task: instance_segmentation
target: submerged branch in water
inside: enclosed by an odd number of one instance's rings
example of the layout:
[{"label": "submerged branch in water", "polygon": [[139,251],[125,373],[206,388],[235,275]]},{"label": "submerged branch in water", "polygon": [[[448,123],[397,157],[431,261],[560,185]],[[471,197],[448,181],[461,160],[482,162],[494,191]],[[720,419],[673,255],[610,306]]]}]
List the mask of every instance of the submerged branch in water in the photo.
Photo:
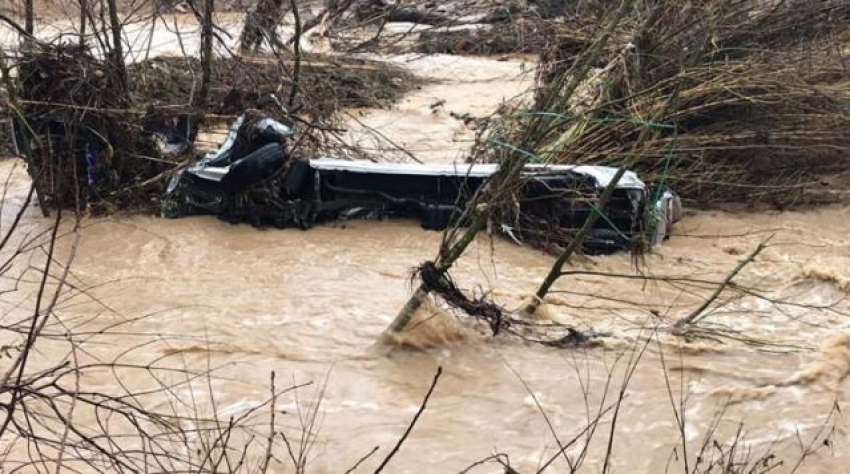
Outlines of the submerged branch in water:
[{"label": "submerged branch in water", "polygon": [[773,236],[766,239],[759,244],[754,251],[749,254],[746,258],[742,259],[739,263],[726,277],[704,303],[690,314],[676,322],[675,326],[678,330],[686,326],[695,324],[703,319],[707,316],[704,312],[722,293],[731,283],[734,278],[765,249],[767,245]]}]

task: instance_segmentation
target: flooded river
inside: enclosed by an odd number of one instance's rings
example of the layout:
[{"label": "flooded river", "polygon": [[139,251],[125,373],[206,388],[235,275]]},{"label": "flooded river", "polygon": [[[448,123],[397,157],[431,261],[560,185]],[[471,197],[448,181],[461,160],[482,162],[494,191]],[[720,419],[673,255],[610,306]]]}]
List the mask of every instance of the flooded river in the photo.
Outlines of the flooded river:
[{"label": "flooded river", "polygon": [[[435,255],[441,236],[409,221],[352,221],[319,226],[310,230],[259,230],[203,217],[169,220],[139,216],[84,220],[69,281],[78,291],[61,300],[55,313],[70,327],[93,333],[80,359],[152,363],[214,373],[195,393],[185,388],[148,400],[152,409],[167,409],[176,398],[204,414],[237,416],[269,399],[270,373],[275,372],[277,387],[314,382],[276,399],[280,429],[295,437],[302,429],[299,414],[309,413],[319,398],[316,442],[309,454],[308,472],[344,472],[375,447],[381,447],[359,467],[362,472],[373,471],[404,432],[421,403],[438,366],[445,370],[423,414],[385,473],[458,472],[495,453],[505,453],[519,473],[533,472],[557,453],[558,445],[580,435],[599,409],[613,403],[628,379],[615,425],[610,411],[603,417],[590,444],[583,472],[602,472],[610,431],[615,431],[611,460],[614,472],[681,472],[685,463],[676,412],[680,417],[692,471],[705,436],[712,454],[733,441],[740,425],[744,436],[737,449],[754,460],[770,451],[785,463],[774,472],[792,472],[803,451],[812,451],[797,472],[843,472],[850,463],[844,419],[832,409],[847,402],[850,370],[850,208],[833,207],[803,212],[750,212],[689,211],[670,239],[647,256],[639,272],[668,281],[594,276],[590,272],[638,275],[628,254],[578,259],[572,267],[587,274],[564,277],[544,307],[543,317],[606,334],[599,347],[554,349],[502,336],[494,338],[459,314],[429,307],[396,348],[376,344],[410,294],[410,269]],[[417,62],[401,57],[423,76],[429,69],[442,71],[441,82],[417,91],[392,110],[361,113],[362,123],[381,129],[429,161],[457,159],[470,132],[447,112],[482,114],[527,86],[519,61],[433,59]],[[554,260],[545,253],[481,235],[452,274],[462,288],[489,293],[508,309],[518,307],[536,288]],[[699,306],[717,285],[749,252],[770,235],[769,247],[734,280],[750,292],[725,291],[703,322],[715,335],[687,341],[664,330]],[[2,214],[4,230],[25,197],[28,179],[14,161],[4,160],[0,177],[12,173]],[[36,286],[4,279],[0,304],[7,319],[27,312]],[[142,391],[159,387],[150,377],[102,372],[86,376],[87,388],[117,390],[116,376],[128,388]],[[70,357],[64,344],[47,340],[39,344],[34,364],[46,364]],[[23,230],[41,229],[48,224],[33,207],[24,214]],[[284,450],[271,465],[272,472],[293,472]],[[486,463],[471,472],[505,472],[498,464]],[[551,472],[568,472],[567,462],[558,456]],[[64,236],[59,254],[67,257],[73,238]],[[582,442],[566,450],[573,461],[580,455]],[[430,104],[445,98],[444,110],[432,114]],[[476,74],[446,77],[472,65]],[[36,264],[44,258],[37,249],[29,259]],[[95,423],[82,411],[77,421]]]},{"label": "flooded river", "polygon": [[[597,409],[610,373],[609,404],[624,380],[627,360],[661,319],[670,321],[694,308],[699,298],[665,284],[584,276],[568,278],[557,287],[561,291],[545,308],[553,319],[610,333],[601,348],[550,349],[502,337],[493,339],[464,320],[436,310],[404,337],[408,349],[377,348],[376,341],[410,293],[408,269],[434,255],[440,234],[421,230],[416,223],[357,221],[308,230],[259,230],[202,217],[170,221],[143,216],[86,221],[70,280],[100,303],[77,297],[60,304],[59,315],[80,330],[116,326],[85,349],[90,356],[108,360],[126,351],[121,360],[145,364],[156,359],[198,370],[216,367],[212,386],[217,408],[225,418],[267,400],[270,372],[275,371],[279,385],[312,381],[318,386],[299,390],[305,407],[325,382],[317,444],[310,456],[310,472],[341,472],[377,445],[383,454],[400,436],[420,402],[438,365],[446,370],[427,409],[393,464],[392,472],[455,472],[495,452],[505,452],[520,472],[530,472],[557,447],[534,400],[538,400],[558,435],[565,439],[573,438]],[[718,280],[768,232],[775,233],[774,243],[739,279],[772,297],[812,306],[834,305],[834,312],[798,306],[779,306],[751,297],[729,302],[708,320],[739,331],[741,336],[777,345],[755,347],[732,341],[680,343],[668,335],[650,343],[634,371],[618,421],[614,460],[618,472],[662,472],[677,446],[678,435],[664,375],[666,365],[675,400],[687,396],[685,434],[695,450],[718,409],[731,400],[717,439],[727,443],[740,421],[754,451],[773,449],[792,464],[799,455],[798,440],[814,437],[835,403],[845,401],[850,360],[846,297],[850,250],[844,235],[847,209],[827,209],[805,213],[761,214],[691,213],[677,230],[678,235],[646,258],[646,274]],[[553,259],[539,252],[482,236],[454,272],[463,287],[493,290],[499,302],[514,307],[533,290]],[[843,423],[839,420],[834,449],[818,450],[800,472],[831,472],[847,463]],[[628,255],[617,255],[580,261],[577,268],[634,274]],[[296,401],[290,393],[278,402],[288,429],[297,433]],[[599,433],[587,462],[588,472],[599,472],[607,435]],[[28,286],[3,297],[6,311],[33,296]],[[114,382],[111,373],[90,383],[108,389]],[[66,352],[50,353],[48,342],[39,358],[66,357]],[[125,380],[131,387],[148,388],[142,380]],[[196,395],[203,410],[212,410],[202,395]],[[33,209],[26,217],[32,226],[39,220]],[[610,418],[599,427],[606,434]],[[492,464],[479,472],[496,472]]]}]

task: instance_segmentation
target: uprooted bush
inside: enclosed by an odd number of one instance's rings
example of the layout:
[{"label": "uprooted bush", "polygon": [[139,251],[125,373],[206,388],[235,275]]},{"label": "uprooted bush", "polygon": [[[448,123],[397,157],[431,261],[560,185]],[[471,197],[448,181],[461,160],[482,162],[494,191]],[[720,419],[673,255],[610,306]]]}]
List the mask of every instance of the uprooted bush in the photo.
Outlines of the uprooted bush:
[{"label": "uprooted bush", "polygon": [[[191,99],[200,77],[200,65],[198,59],[158,58],[129,66],[127,88],[109,62],[94,55],[85,45],[29,42],[16,64],[16,96],[23,120],[17,120],[17,128],[28,144],[24,150],[44,202],[48,206],[90,205],[93,211],[152,210],[157,208],[160,192],[169,172],[188,157],[167,157],[162,154],[153,133],[163,131],[149,124],[194,123],[198,110],[192,106]],[[274,58],[232,58],[215,60],[213,65],[207,118],[227,120],[254,106],[259,95],[277,91],[285,101],[294,81],[298,80],[297,112],[307,122],[301,147],[314,146],[322,140],[311,136],[312,124],[327,125],[314,130],[331,129],[336,113],[343,107],[385,107],[416,82],[399,67],[367,60],[309,55],[300,60],[300,73],[295,76],[292,63]]]},{"label": "uprooted bush", "polygon": [[95,203],[106,209],[150,206],[151,194],[142,191],[149,180],[172,168],[173,164],[161,158],[152,135],[144,132],[125,90],[109,62],[97,58],[84,46],[68,44],[44,44],[29,42],[17,64],[17,99],[20,103],[22,119],[16,123],[25,144],[22,152],[26,154],[40,193],[47,204],[54,206],[72,206],[78,203]]},{"label": "uprooted bush", "polygon": [[506,124],[491,135],[521,146],[542,161],[603,164],[633,168],[653,184],[670,184],[684,197],[694,203],[759,202],[781,205],[828,201],[832,194],[822,192],[826,176],[850,170],[850,68],[842,54],[850,36],[850,3],[834,0],[767,3],[749,0],[703,0],[685,5],[649,0],[632,4],[619,21],[594,73],[573,92],[565,89],[570,82],[574,52],[555,43],[543,54],[534,104],[509,116]]}]

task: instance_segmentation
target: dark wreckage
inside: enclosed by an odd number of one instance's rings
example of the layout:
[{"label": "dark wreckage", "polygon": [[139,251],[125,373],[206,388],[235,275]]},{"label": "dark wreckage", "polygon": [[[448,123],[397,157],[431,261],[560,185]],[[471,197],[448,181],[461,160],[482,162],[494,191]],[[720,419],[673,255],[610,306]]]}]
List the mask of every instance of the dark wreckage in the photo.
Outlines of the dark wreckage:
[{"label": "dark wreckage", "polygon": [[[285,144],[294,134],[293,128],[255,111],[248,111],[235,122],[221,147],[176,173],[168,186],[162,201],[162,215],[171,218],[201,214],[212,214],[233,223],[248,222],[256,226],[295,227],[307,229],[318,222],[359,217],[387,217],[418,218],[425,229],[442,230],[449,226],[475,193],[498,169],[498,165],[457,163],[435,164],[379,163],[362,160],[344,160],[327,157],[304,159],[290,155]],[[617,170],[611,167],[528,164],[524,170],[516,207],[518,218],[500,224],[501,231],[520,242],[524,235],[521,222],[545,220],[545,227],[560,229],[559,235],[569,236],[571,231],[581,227],[603,190],[613,178]],[[605,253],[632,248],[637,238],[655,245],[670,236],[673,224],[681,217],[681,205],[678,197],[669,189],[653,194],[635,173],[628,171],[619,181],[600,218],[584,242],[585,252]]]}]

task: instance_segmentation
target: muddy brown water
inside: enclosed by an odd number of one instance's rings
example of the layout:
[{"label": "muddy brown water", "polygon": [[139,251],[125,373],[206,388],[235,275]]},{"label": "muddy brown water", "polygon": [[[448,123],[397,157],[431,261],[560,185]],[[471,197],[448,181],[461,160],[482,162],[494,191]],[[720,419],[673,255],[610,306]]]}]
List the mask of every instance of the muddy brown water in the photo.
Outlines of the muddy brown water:
[{"label": "muddy brown water", "polygon": [[[706,321],[712,328],[734,330],[737,338],[686,341],[652,329],[666,326],[696,308],[712,287],[584,275],[565,277],[543,309],[548,319],[609,334],[597,348],[552,349],[506,337],[494,338],[462,316],[431,307],[418,316],[414,329],[401,337],[402,348],[375,344],[410,293],[409,269],[435,255],[441,236],[408,221],[350,221],[318,226],[310,230],[258,230],[201,217],[172,220],[135,216],[85,220],[69,280],[88,295],[64,298],[56,313],[75,329],[106,333],[93,336],[82,357],[160,364],[197,370],[216,369],[208,385],[149,399],[150,408],[167,410],[173,398],[194,402],[200,412],[234,417],[267,400],[270,372],[275,372],[278,387],[311,381],[315,384],[279,397],[279,424],[292,435],[300,431],[299,413],[309,412],[322,389],[316,443],[309,455],[308,472],[344,472],[375,446],[381,449],[361,466],[361,472],[373,471],[404,431],[440,365],[445,371],[421,419],[385,473],[457,472],[495,453],[505,453],[519,472],[533,472],[558,449],[552,429],[563,442],[579,434],[602,404],[610,404],[631,372],[614,431],[612,472],[682,472],[684,459],[671,400],[685,399],[683,428],[693,469],[695,454],[717,412],[727,407],[714,437],[721,446],[732,441],[740,425],[746,438],[739,447],[756,455],[772,450],[785,464],[774,472],[791,472],[809,440],[818,448],[796,472],[844,472],[850,464],[844,419],[833,416],[825,431],[835,430],[828,447],[818,437],[833,407],[847,402],[850,370],[850,240],[847,207],[834,207],[804,212],[765,213],[690,211],[675,230],[675,236],[648,255],[641,271],[647,275],[719,281],[764,238],[774,234],[770,247],[735,280],[758,291],[762,297],[725,293]],[[419,74],[437,74],[445,80],[415,93],[391,111],[366,111],[359,120],[412,148],[426,162],[459,158],[471,131],[445,111],[480,113],[524,90],[520,62],[403,57]],[[453,272],[458,283],[469,291],[487,291],[508,308],[518,307],[535,290],[554,259],[542,252],[481,235]],[[34,298],[35,285],[4,279],[0,301],[5,319],[24,314]],[[13,160],[3,160],[1,176],[12,173],[1,215],[4,230],[27,192],[27,177]],[[576,260],[574,269],[637,275],[629,256],[620,254]],[[610,413],[600,424],[585,463],[586,472],[601,472],[612,424]],[[69,357],[65,345],[44,341],[33,364],[46,364]],[[115,374],[94,372],[84,381],[95,389],[116,390]],[[156,386],[148,377],[126,374],[120,380],[132,389],[143,390]],[[23,216],[24,231],[43,228],[47,223],[33,207]],[[282,450],[274,472],[293,472]],[[626,370],[635,348],[643,354],[633,370]],[[484,464],[472,472],[502,472],[496,464]],[[566,472],[566,461],[557,459],[551,472]],[[448,98],[446,106],[433,113],[430,104]],[[67,256],[71,239],[65,236],[59,253]],[[36,250],[29,259],[37,265],[44,257]],[[580,451],[576,447],[566,450],[574,460]],[[94,423],[80,412],[78,422]]]},{"label": "muddy brown water", "polygon": [[[78,297],[60,305],[60,315],[84,328],[100,328],[134,318],[87,349],[106,359],[137,345],[122,360],[142,362],[158,359],[197,370],[217,367],[212,384],[217,408],[225,418],[266,400],[271,370],[279,383],[326,381],[318,440],[310,458],[310,472],[340,472],[377,445],[385,454],[414,414],[437,366],[446,370],[423,417],[393,463],[391,472],[455,472],[494,452],[505,452],[522,472],[530,472],[557,447],[530,391],[562,438],[574,437],[599,402],[609,373],[613,373],[609,402],[622,381],[627,358],[657,321],[647,309],[657,310],[669,321],[695,307],[698,299],[666,285],[585,276],[568,278],[557,287],[563,291],[546,308],[552,319],[611,333],[601,348],[549,349],[507,338],[493,339],[474,326],[439,311],[420,320],[413,333],[403,337],[409,349],[375,348],[376,341],[409,294],[408,268],[434,256],[440,234],[424,231],[414,222],[355,221],[308,230],[258,230],[245,226],[232,226],[204,216],[171,221],[141,216],[86,221],[81,237],[71,280],[101,302],[99,306]],[[792,465],[799,453],[797,434],[804,440],[814,437],[835,402],[845,402],[850,361],[846,297],[850,249],[845,237],[848,209],[835,208],[803,213],[763,214],[690,213],[676,230],[677,235],[647,257],[645,273],[719,279],[768,232],[776,233],[775,243],[740,279],[772,296],[807,305],[834,305],[835,312],[797,307],[778,307],[752,297],[730,302],[709,320],[739,330],[745,336],[780,345],[756,348],[732,341],[681,343],[667,335],[650,344],[632,376],[616,432],[614,464],[619,472],[662,472],[678,443],[660,352],[664,354],[675,398],[687,394],[686,437],[695,447],[717,410],[731,399],[717,441],[727,442],[740,421],[753,451],[773,448]],[[532,292],[553,259],[543,253],[482,236],[454,272],[463,287],[491,290],[501,303],[515,307]],[[801,472],[837,472],[847,466],[844,423],[839,418],[834,449],[824,448],[808,459]],[[633,274],[628,255],[616,255],[580,261],[578,268]],[[304,388],[298,406],[290,395],[278,402],[289,430],[297,431],[296,408],[310,405],[316,388]],[[32,297],[33,288],[25,284],[19,291],[3,295],[4,312]],[[599,434],[587,462],[588,472],[599,471],[606,435]],[[51,353],[49,342],[39,355],[44,361],[67,356],[64,349]],[[110,374],[89,379],[94,386],[109,389],[114,383]],[[27,226],[40,225],[34,208],[27,213]],[[20,201],[23,187],[10,190],[11,202]],[[213,410],[201,392],[197,397],[202,410]],[[603,434],[610,428],[610,418],[600,426]],[[586,406],[582,386],[591,391]]]}]

